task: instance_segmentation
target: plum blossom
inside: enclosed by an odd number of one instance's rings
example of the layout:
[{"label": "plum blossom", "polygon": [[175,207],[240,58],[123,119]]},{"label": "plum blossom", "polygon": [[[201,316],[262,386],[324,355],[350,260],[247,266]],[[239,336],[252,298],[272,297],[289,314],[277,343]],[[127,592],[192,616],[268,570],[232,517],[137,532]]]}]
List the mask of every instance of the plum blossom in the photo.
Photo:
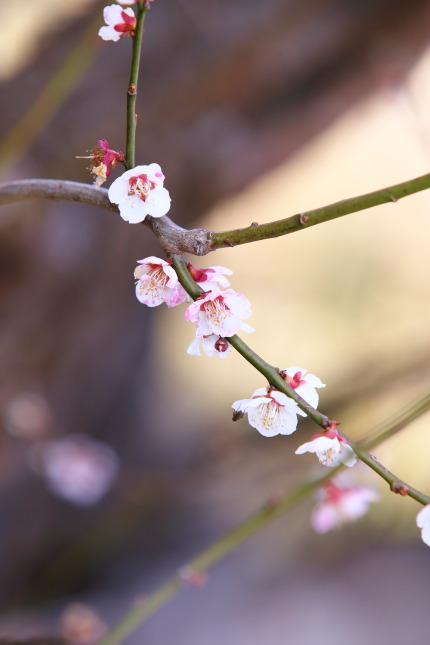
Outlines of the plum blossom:
[{"label": "plum blossom", "polygon": [[318,502],[311,515],[311,526],[318,533],[325,533],[346,523],[351,522],[364,515],[368,510],[370,503],[377,501],[379,497],[378,493],[373,489],[346,483],[345,478],[336,477],[324,483],[318,491]]},{"label": "plum blossom", "polygon": [[231,285],[225,276],[234,274],[231,270],[221,266],[213,266],[206,269],[199,269],[195,267],[189,262],[187,265],[188,270],[194,281],[198,283],[201,288],[205,291],[217,290],[221,288],[225,289]]},{"label": "plum blossom", "polygon": [[113,4],[105,7],[103,11],[103,16],[106,26],[101,27],[98,34],[102,39],[106,41],[110,40],[115,42],[127,35],[132,35],[132,33],[136,27],[136,16],[132,8],[123,9],[117,4]]},{"label": "plum blossom", "polygon": [[232,336],[242,327],[242,320],[248,318],[251,314],[250,304],[245,296],[230,289],[224,291],[216,290],[207,292],[200,297],[189,306],[185,314],[186,320],[196,323],[196,336],[200,338],[214,334],[225,338]]},{"label": "plum blossom", "polygon": [[[226,339],[216,334],[212,334],[207,336],[201,337],[196,336],[187,349],[188,354],[197,356],[201,356],[201,348],[206,355],[211,357],[215,356],[221,358],[225,358],[230,353],[232,346]],[[252,327],[243,322],[242,323],[240,329],[249,333],[256,331]]]},{"label": "plum blossom", "polygon": [[290,387],[296,390],[297,394],[313,407],[317,408],[319,400],[319,396],[315,388],[321,388],[326,386],[318,377],[313,374],[307,374],[307,370],[296,366],[293,366],[280,371],[281,375]]},{"label": "plum blossom", "polygon": [[155,307],[165,302],[169,308],[180,304],[187,299],[187,294],[180,284],[176,273],[169,262],[153,256],[150,256],[139,261],[134,273],[136,280],[136,297],[142,303],[150,307]]},{"label": "plum blossom", "polygon": [[118,3],[125,6],[125,5],[129,6],[135,4],[136,4],[137,0],[116,0]]},{"label": "plum blossom", "polygon": [[111,174],[111,168],[115,167],[118,162],[125,162],[124,153],[110,149],[107,139],[102,139],[97,142],[97,146],[90,150],[90,155],[86,156],[78,156],[75,158],[84,159],[91,159],[92,163],[89,169],[91,173],[95,175],[94,185],[100,187]]},{"label": "plum blossom", "polygon": [[425,507],[421,509],[416,518],[417,525],[421,530],[421,535],[422,539],[426,545],[430,546],[430,505],[426,505]]},{"label": "plum blossom", "polygon": [[81,434],[74,434],[64,438],[47,442],[43,446],[39,456],[41,472],[51,492],[73,504],[80,506],[90,506],[98,502],[108,491],[116,477],[118,469],[118,459],[111,447],[106,444]]},{"label": "plum blossom", "polygon": [[147,215],[154,217],[162,217],[170,210],[170,197],[168,191],[163,187],[164,177],[159,164],[153,163],[148,165],[141,165],[125,172],[113,182],[108,191],[109,200],[113,203],[118,204],[121,217],[131,223],[138,223],[143,221]]},{"label": "plum blossom", "polygon": [[336,432],[328,432],[314,435],[311,441],[303,444],[295,451],[295,454],[303,454],[307,452],[316,454],[320,463],[326,466],[335,467],[342,463],[349,467],[355,466],[357,460],[356,455],[345,439]]},{"label": "plum blossom", "polygon": [[226,339],[212,333],[211,335],[202,337],[195,337],[194,339],[187,349],[187,353],[191,355],[201,356],[200,346],[206,355],[211,356],[216,356],[222,359],[226,357],[231,352],[231,345]]},{"label": "plum blossom", "polygon": [[272,437],[279,434],[286,435],[292,434],[296,430],[298,421],[297,415],[306,416],[294,401],[285,394],[271,387],[263,387],[256,390],[250,399],[245,399],[236,401],[231,405],[236,412],[248,413],[248,423],[258,430],[263,436]]}]

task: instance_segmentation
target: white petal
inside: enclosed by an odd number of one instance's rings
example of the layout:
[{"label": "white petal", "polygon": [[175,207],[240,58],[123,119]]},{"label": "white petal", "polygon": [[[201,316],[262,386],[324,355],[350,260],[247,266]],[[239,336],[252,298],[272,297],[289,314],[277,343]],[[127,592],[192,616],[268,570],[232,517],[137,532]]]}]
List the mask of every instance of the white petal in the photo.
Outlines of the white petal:
[{"label": "white petal", "polygon": [[244,322],[242,322],[240,328],[242,330],[247,332],[248,333],[252,333],[256,330],[253,327]]},{"label": "white petal", "polygon": [[145,202],[148,210],[148,214],[153,217],[161,217],[167,214],[168,211],[170,210],[171,200],[169,193],[165,188],[156,188],[151,190]]},{"label": "white petal", "polygon": [[200,343],[201,339],[197,337],[194,339],[186,350],[187,354],[198,356],[201,356],[200,347]]},{"label": "white petal", "polygon": [[298,386],[295,390],[298,395],[302,397],[308,404],[314,408],[317,408],[319,400],[319,396],[315,389],[307,384]]},{"label": "white petal", "polygon": [[124,178],[124,174],[115,180],[111,185],[108,190],[108,196],[111,203],[118,204],[125,200],[128,196],[129,185],[128,180]]},{"label": "white petal", "polygon": [[318,533],[323,534],[335,528],[339,523],[338,515],[335,507],[331,504],[322,503],[313,510],[311,517],[311,527]]},{"label": "white petal", "polygon": [[425,526],[421,531],[421,535],[422,539],[426,545],[430,546],[430,526]]},{"label": "white petal", "polygon": [[[99,29],[98,34],[104,41],[111,41],[116,42],[120,40],[121,36],[120,32],[116,31],[113,27],[109,26],[104,26]],[[114,202],[112,203],[116,203],[118,202]]]},{"label": "white petal", "polygon": [[[121,15],[123,10],[121,7],[116,4],[104,7],[103,14],[103,18],[107,25],[113,26],[116,24],[120,24],[124,22]],[[126,10],[124,11],[128,12],[131,10]]]},{"label": "white petal", "polygon": [[134,195],[130,195],[132,196],[128,196],[126,200],[122,201],[119,205],[120,214],[122,218],[130,223],[139,223],[143,221],[148,213],[145,202],[140,199]]},{"label": "white petal", "polygon": [[430,504],[426,506],[417,514],[416,520],[417,524],[418,528],[424,528],[428,526],[430,526]]},{"label": "white petal", "polygon": [[357,458],[355,453],[351,447],[345,442],[341,442],[340,446],[340,450],[341,462],[348,467],[354,467],[357,462]]}]

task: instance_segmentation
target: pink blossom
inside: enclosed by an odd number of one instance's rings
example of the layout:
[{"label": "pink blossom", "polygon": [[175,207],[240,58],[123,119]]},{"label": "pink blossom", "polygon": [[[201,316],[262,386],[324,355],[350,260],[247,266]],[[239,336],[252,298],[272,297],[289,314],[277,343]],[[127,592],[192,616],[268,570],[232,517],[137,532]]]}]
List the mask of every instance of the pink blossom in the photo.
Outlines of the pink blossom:
[{"label": "pink blossom", "polygon": [[118,204],[121,217],[131,223],[140,223],[148,216],[159,217],[166,215],[170,208],[170,197],[168,191],[163,187],[164,177],[159,164],[153,163],[148,165],[141,165],[127,171],[114,181],[110,187],[108,193],[109,198],[112,203]]},{"label": "pink blossom", "polygon": [[118,162],[124,162],[124,155],[123,153],[109,148],[108,140],[102,139],[97,142],[97,146],[90,150],[90,155],[86,156],[78,156],[75,158],[84,159],[92,159],[92,164],[89,168],[92,174],[94,174],[96,178],[94,182],[95,186],[101,186],[111,174],[111,168],[115,167]]},{"label": "pink blossom", "polygon": [[313,407],[317,408],[319,400],[318,394],[315,389],[325,387],[325,385],[318,377],[313,374],[307,374],[307,370],[296,366],[293,366],[280,371],[281,375],[291,388],[296,389],[297,394]]},{"label": "pink blossom", "polygon": [[416,518],[417,525],[421,530],[421,535],[422,539],[426,545],[430,546],[430,505],[426,505],[425,507],[421,509]]},{"label": "pink blossom", "polygon": [[379,496],[375,490],[365,487],[347,484],[344,478],[336,477],[323,484],[318,492],[318,502],[311,515],[311,524],[313,529],[318,533],[325,533],[346,523],[351,522],[364,515],[368,510],[369,504],[378,500]]},{"label": "pink blossom", "polygon": [[116,476],[118,468],[118,459],[113,450],[106,444],[92,439],[86,435],[76,434],[64,438],[47,442],[44,446],[40,456],[42,473],[50,490],[56,495],[74,504],[81,506],[89,506],[98,502],[105,494],[111,486]]},{"label": "pink blossom", "polygon": [[296,430],[298,421],[297,415],[306,416],[294,401],[285,394],[270,387],[263,387],[256,390],[250,399],[246,399],[235,401],[232,406],[236,412],[247,412],[249,424],[254,427],[263,435],[267,437],[272,437],[280,434],[287,435],[291,434]]},{"label": "pink blossom", "polygon": [[115,42],[127,35],[132,35],[136,27],[136,17],[132,8],[122,9],[118,4],[112,4],[112,5],[105,7],[103,11],[103,17],[107,26],[100,27],[98,34],[102,39],[106,41],[110,40]]},{"label": "pink blossom", "polygon": [[328,432],[314,435],[311,441],[301,445],[295,452],[295,454],[303,454],[307,452],[316,454],[321,464],[331,467],[336,467],[342,463],[350,467],[354,466],[357,461],[355,453],[343,437],[334,432]]},{"label": "pink blossom", "polygon": [[124,5],[131,5],[136,4],[137,0],[116,0],[119,4]]},{"label": "pink blossom", "polygon": [[139,261],[134,273],[136,280],[136,296],[140,302],[150,307],[155,307],[165,302],[169,308],[180,304],[187,300],[187,294],[180,284],[176,273],[169,262],[153,256],[151,256]]},{"label": "pink blossom", "polygon": [[194,281],[198,283],[201,288],[205,291],[217,290],[221,288],[225,289],[230,286],[228,279],[224,276],[233,274],[231,270],[221,266],[213,266],[206,269],[199,269],[195,267],[189,262],[187,265],[188,270]]},{"label": "pink blossom", "polygon": [[242,326],[242,320],[248,318],[251,314],[250,303],[243,294],[237,293],[231,289],[223,291],[216,290],[210,291],[204,294],[189,306],[185,314],[186,320],[196,323],[196,336],[200,338],[214,334],[223,337],[229,337],[234,335]]}]

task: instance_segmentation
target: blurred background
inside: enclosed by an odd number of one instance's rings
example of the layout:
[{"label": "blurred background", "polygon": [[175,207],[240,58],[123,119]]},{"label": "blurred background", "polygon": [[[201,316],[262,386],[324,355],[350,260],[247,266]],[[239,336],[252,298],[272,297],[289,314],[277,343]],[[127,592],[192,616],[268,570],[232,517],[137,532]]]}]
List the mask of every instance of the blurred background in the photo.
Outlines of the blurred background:
[{"label": "blurred background", "polygon": [[[156,240],[145,227],[129,225],[113,214],[72,203],[33,201],[2,207],[0,223],[0,366],[1,636],[20,639],[58,633],[75,643],[91,643],[140,596],[153,590],[189,558],[261,506],[271,494],[286,490],[321,471],[312,456],[294,457],[294,450],[316,431],[304,420],[295,435],[267,440],[244,421],[231,423],[231,403],[265,384],[256,371],[233,353],[224,361],[185,354],[195,329],[184,320],[184,307],[149,310],[134,297],[133,271],[138,259],[161,253]],[[171,217],[181,226],[220,230],[270,221],[425,174],[430,162],[430,36],[430,3],[423,0],[235,0],[155,0],[146,20],[138,108],[137,162],[161,164],[172,199]],[[252,347],[269,362],[284,368],[296,364],[319,376],[328,386],[321,391],[320,410],[341,422],[343,431],[358,438],[429,388],[429,273],[430,193],[426,192],[276,240],[224,250],[192,262],[201,267],[219,263],[233,269],[232,287],[252,300]],[[130,638],[130,643],[190,645],[309,643],[407,642],[416,645],[428,643],[429,554],[415,525],[416,503],[390,494],[371,473],[357,467],[354,479],[380,490],[382,502],[358,523],[319,537],[310,530],[311,499],[279,519],[214,568],[205,587],[185,590]],[[114,149],[124,149],[125,107],[131,40],[103,43],[97,36],[104,4],[96,0],[19,0],[0,4],[1,180],[46,176],[91,182],[85,161],[75,159],[104,137]],[[430,492],[428,414],[374,452],[390,469],[416,487]]]}]

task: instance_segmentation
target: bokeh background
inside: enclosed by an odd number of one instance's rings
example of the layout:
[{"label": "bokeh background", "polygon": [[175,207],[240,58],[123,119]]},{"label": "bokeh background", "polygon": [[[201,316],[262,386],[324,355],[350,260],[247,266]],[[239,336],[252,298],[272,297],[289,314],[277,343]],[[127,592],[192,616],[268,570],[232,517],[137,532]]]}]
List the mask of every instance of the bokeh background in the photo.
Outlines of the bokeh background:
[{"label": "bokeh background", "polygon": [[[77,601],[96,612],[101,621],[111,625],[140,596],[151,591],[193,555],[259,507],[271,496],[321,472],[311,456],[295,457],[293,451],[315,431],[305,420],[295,435],[267,440],[243,422],[231,423],[231,404],[265,383],[238,355],[222,361],[184,353],[195,331],[184,319],[184,308],[148,310],[135,299],[132,274],[137,260],[161,251],[147,228],[127,225],[114,214],[67,202],[27,202],[2,208],[0,222],[0,407],[1,601],[0,636],[19,639],[64,632],[64,611]],[[171,216],[178,224],[220,230],[273,220],[427,173],[430,159],[430,96],[429,3],[424,0],[241,0],[235,1],[155,0],[146,21],[138,109],[138,161],[161,163],[172,198]],[[232,287],[248,296],[253,306],[251,345],[270,362],[279,366],[300,365],[324,380],[320,409],[342,422],[342,430],[358,438],[426,390],[429,383],[430,274],[429,269],[430,193],[423,193],[282,238],[222,251],[194,262],[200,267],[220,263],[234,270]],[[365,468],[355,471],[356,479],[380,490],[381,500],[360,523],[317,537],[309,527],[312,499],[276,521],[212,570],[205,588],[185,590],[130,638],[130,643],[191,645],[309,643],[428,643],[429,553],[415,525],[416,503],[389,494]],[[103,137],[116,149],[124,149],[124,112],[131,42],[103,43],[96,36],[104,4],[94,0],[19,0],[0,4],[1,158],[2,180],[44,176],[90,182],[84,161],[74,160]],[[77,434],[81,447],[108,445],[114,451],[88,457],[106,478],[106,493],[94,502],[82,490],[72,501],[46,473],[48,447]],[[428,414],[374,452],[389,468],[416,487],[430,491]]]}]

